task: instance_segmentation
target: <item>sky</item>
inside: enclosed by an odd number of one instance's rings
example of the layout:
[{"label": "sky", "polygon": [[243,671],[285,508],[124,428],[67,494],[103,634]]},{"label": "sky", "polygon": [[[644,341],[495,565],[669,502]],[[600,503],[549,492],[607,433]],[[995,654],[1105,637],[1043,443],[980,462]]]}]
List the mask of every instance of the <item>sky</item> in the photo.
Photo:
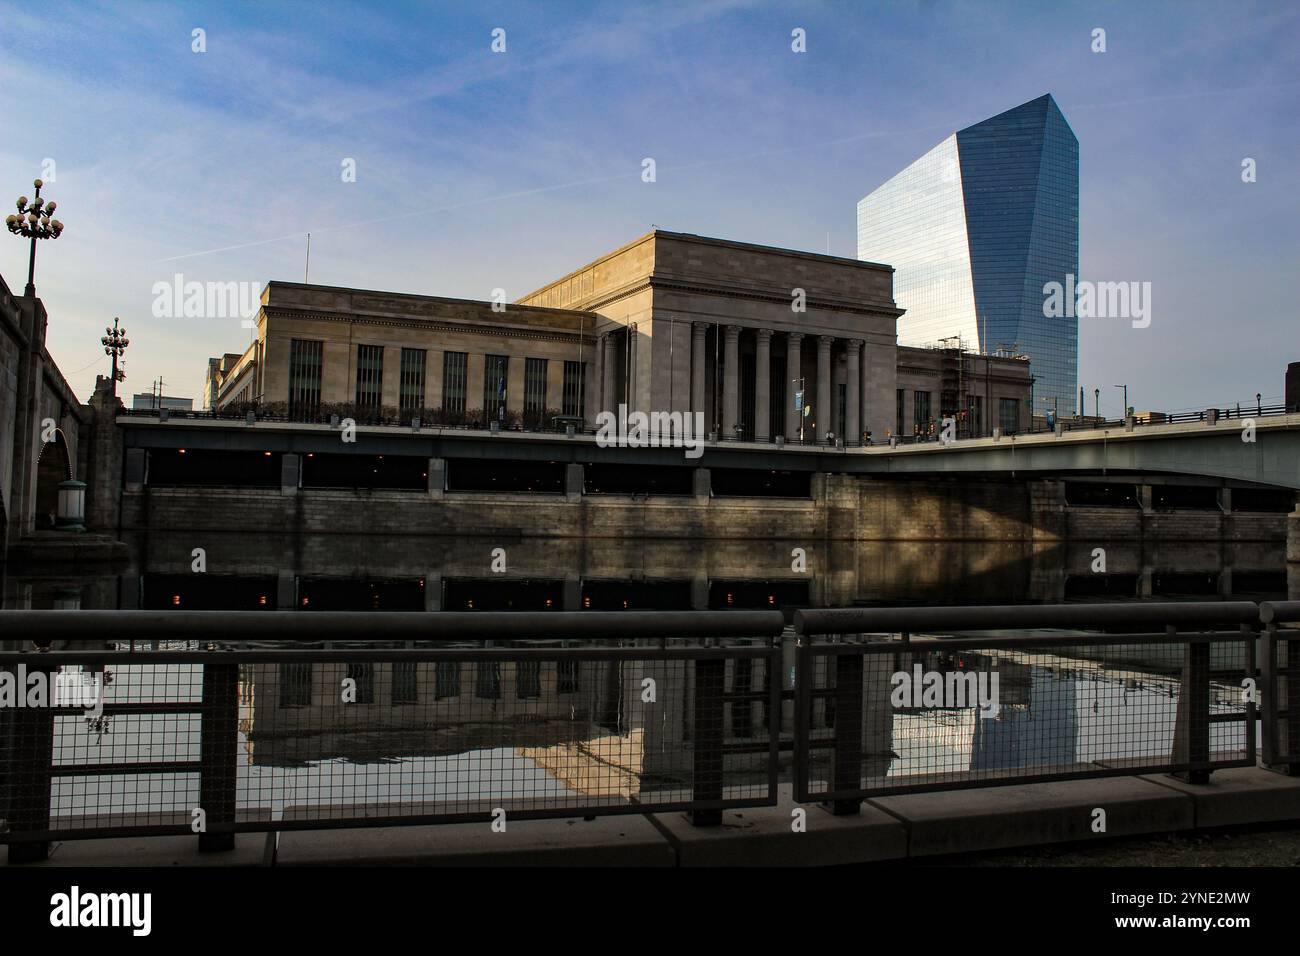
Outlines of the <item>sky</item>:
[{"label": "sky", "polygon": [[[1300,326],[1295,291],[1300,261],[1300,3],[882,2],[782,4],[719,0],[655,3],[135,3],[0,3],[0,183],[16,200],[42,174],[67,231],[38,248],[37,288],[50,314],[48,348],[77,393],[86,398],[109,365],[98,340],[116,316],[129,331],[124,392],[146,391],[161,376],[166,394],[200,399],[207,357],[244,350],[254,333],[236,317],[155,316],[155,283],[302,281],[309,231],[313,283],[487,300],[500,287],[511,301],[655,228],[856,257],[856,202],[955,130],[1051,92],[1080,140],[1082,280],[1151,282],[1150,326],[1112,318],[1080,319],[1080,383],[1111,418],[1122,411],[1121,383],[1138,409],[1178,410],[1282,399],[1285,364],[1300,360]],[[26,282],[27,243],[0,234],[0,272],[16,294]],[[792,30],[806,31],[806,53],[792,51]],[[642,181],[643,159],[655,159],[655,182]],[[1095,29],[1105,29],[1106,52],[1093,52]],[[1254,159],[1255,182],[1242,182],[1244,159]],[[505,52],[492,51],[496,29],[504,30]]]}]

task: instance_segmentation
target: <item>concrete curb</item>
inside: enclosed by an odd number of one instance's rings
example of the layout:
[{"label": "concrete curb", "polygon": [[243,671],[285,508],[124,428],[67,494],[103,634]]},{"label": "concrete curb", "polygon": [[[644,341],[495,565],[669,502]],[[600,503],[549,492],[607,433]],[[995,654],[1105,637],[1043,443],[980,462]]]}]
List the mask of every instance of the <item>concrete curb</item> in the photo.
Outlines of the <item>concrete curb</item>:
[{"label": "concrete curb", "polygon": [[[724,811],[720,827],[693,827],[682,813],[612,815],[590,819],[508,820],[506,833],[493,833],[488,822],[426,826],[282,831],[274,854],[266,833],[239,833],[234,852],[199,854],[194,836],[151,837],[55,842],[51,859],[31,866],[199,866],[203,867],[353,865],[524,866],[796,866],[850,864],[964,854],[1047,844],[1104,841],[1109,838],[1300,820],[1300,780],[1256,767],[1216,771],[1208,785],[1193,785],[1165,775],[1132,776],[881,797],[864,802],[860,815],[835,816],[818,804],[795,804],[790,784],[780,786],[778,806]],[[801,806],[806,812],[804,833],[792,831],[793,811]],[[1106,810],[1106,832],[1093,832],[1094,809]]]},{"label": "concrete curb", "polygon": [[[1141,778],[1118,777],[1112,778],[1021,785],[875,798],[867,802],[901,820],[909,833],[909,857],[944,855],[1192,829],[1194,813],[1192,798]],[[1106,812],[1106,833],[1093,832],[1093,813],[1098,807]]]},{"label": "concrete curb", "polygon": [[817,804],[802,805],[806,813],[804,833],[792,831],[793,811],[801,805],[794,803],[792,785],[780,786],[777,806],[724,811],[720,827],[695,827],[681,814],[660,814],[650,817],[673,845],[679,866],[810,866],[858,863],[906,857],[908,836],[903,825],[882,811],[864,806],[861,814],[854,816],[835,816]]},{"label": "concrete curb", "polygon": [[276,866],[353,865],[517,866],[638,866],[673,867],[677,860],[666,838],[642,815],[615,815],[588,819],[508,820],[505,833],[492,832],[490,822],[423,826],[280,832]]},{"label": "concrete curb", "polygon": [[1196,829],[1293,820],[1300,821],[1300,777],[1290,777],[1257,767],[1216,771],[1205,785],[1190,784],[1169,775],[1154,775],[1141,777],[1145,781],[1168,788],[1191,798],[1194,810],[1194,825]]}]

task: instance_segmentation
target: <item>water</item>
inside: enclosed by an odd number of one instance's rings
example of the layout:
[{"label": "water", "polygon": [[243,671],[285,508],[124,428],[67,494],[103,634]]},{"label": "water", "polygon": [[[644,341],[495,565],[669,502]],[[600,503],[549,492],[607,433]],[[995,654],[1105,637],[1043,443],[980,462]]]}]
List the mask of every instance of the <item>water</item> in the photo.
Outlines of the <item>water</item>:
[{"label": "water", "polygon": [[[1143,586],[1156,599],[1288,598],[1284,546],[1280,543],[1179,543],[1167,545],[1108,545],[1106,575],[1093,574],[1091,545],[1039,546],[990,542],[920,542],[674,541],[604,539],[508,542],[314,535],[297,538],[157,533],[128,539],[130,558],[122,567],[11,569],[5,588],[6,607],[364,610],[783,608],[788,614],[797,606],[1013,604],[1135,600]],[[325,816],[355,813],[482,812],[498,804],[554,807],[671,799],[689,793],[690,750],[677,717],[687,694],[686,669],[660,674],[660,711],[622,709],[639,689],[638,673],[617,674],[619,714],[612,724],[600,716],[609,710],[607,674],[593,666],[564,712],[553,698],[554,672],[545,665],[546,700],[517,700],[503,693],[489,713],[433,703],[434,674],[421,676],[419,707],[392,705],[392,669],[379,673],[375,702],[336,712],[313,705],[300,725],[268,701],[281,676],[270,664],[242,674],[238,742],[238,808],[244,817]],[[895,785],[953,775],[973,779],[1102,763],[1163,761],[1171,751],[1178,708],[1180,647],[1177,660],[1090,651],[1051,659],[1041,654],[989,663],[1007,675],[1012,693],[992,718],[968,708],[891,711],[885,684],[868,682],[869,784]],[[104,729],[72,716],[58,718],[55,766],[197,761],[200,747],[198,714],[118,715]],[[185,821],[199,799],[197,772],[56,776],[51,810],[65,822],[79,815],[148,811],[152,820]],[[106,702],[197,701],[202,671],[198,666],[116,665]],[[728,793],[755,793],[761,776],[743,756],[728,758]],[[1242,722],[1214,724],[1212,747],[1218,757],[1237,755],[1244,745]],[[729,714],[729,738],[761,742],[768,732],[756,708],[744,722]],[[1215,713],[1240,712],[1239,688],[1223,682],[1214,686]],[[492,573],[494,547],[506,549],[506,572]],[[205,573],[193,572],[193,548],[204,548]],[[466,699],[474,694],[473,673],[459,678]],[[763,686],[765,661],[745,677]],[[520,676],[506,663],[505,686],[514,687]],[[1230,567],[1232,587],[1221,594],[1223,569]],[[795,549],[802,549],[807,571],[796,570]],[[787,739],[792,725],[788,705],[782,728]],[[322,686],[337,679],[334,672],[314,678]],[[775,671],[788,682],[791,659]],[[729,689],[737,678],[734,662],[728,664]]]}]

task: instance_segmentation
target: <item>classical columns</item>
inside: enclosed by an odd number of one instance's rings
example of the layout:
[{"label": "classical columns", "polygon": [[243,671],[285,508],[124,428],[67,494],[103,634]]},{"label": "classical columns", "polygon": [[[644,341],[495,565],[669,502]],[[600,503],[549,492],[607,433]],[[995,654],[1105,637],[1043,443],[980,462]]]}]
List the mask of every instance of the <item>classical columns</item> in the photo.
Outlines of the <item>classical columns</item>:
[{"label": "classical columns", "polygon": [[860,398],[861,394],[860,379],[860,368],[863,340],[848,340],[846,367],[847,376],[846,389],[846,420],[843,431],[846,442],[851,441],[855,442],[861,440],[862,432]]},{"label": "classical columns", "polygon": [[754,433],[754,440],[764,442],[770,440],[770,379],[771,371],[770,346],[771,330],[759,329],[756,333]]},{"label": "classical columns", "polygon": [[831,370],[830,357],[834,337],[823,335],[818,337],[817,368],[817,396],[814,410],[817,433],[816,440],[823,440],[830,429],[830,424],[833,418],[831,410]]},{"label": "classical columns", "polygon": [[791,332],[787,334],[786,392],[787,396],[785,412],[785,436],[788,441],[798,440],[802,413],[795,405],[795,394],[800,388],[801,364],[800,347],[801,333]]},{"label": "classical columns", "polygon": [[616,348],[614,336],[611,332],[602,336],[603,350],[603,371],[602,410],[612,412],[617,410],[618,401],[615,392],[615,378]]},{"label": "classical columns", "polygon": [[723,438],[735,437],[735,427],[738,422],[739,396],[739,350],[738,345],[740,326],[730,325],[725,329],[724,378],[723,399],[724,405]]},{"label": "classical columns", "polygon": [[705,404],[706,388],[706,336],[708,323],[695,322],[692,329],[691,368],[691,398],[690,411],[695,412],[706,412]]}]

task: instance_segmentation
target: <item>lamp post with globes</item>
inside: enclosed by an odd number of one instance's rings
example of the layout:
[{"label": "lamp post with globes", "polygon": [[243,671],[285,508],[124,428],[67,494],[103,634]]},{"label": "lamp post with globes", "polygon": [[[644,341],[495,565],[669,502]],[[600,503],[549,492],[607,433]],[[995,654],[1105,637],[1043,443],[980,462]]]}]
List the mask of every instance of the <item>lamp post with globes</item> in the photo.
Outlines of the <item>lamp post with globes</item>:
[{"label": "lamp post with globes", "polygon": [[111,395],[116,398],[116,387],[119,379],[118,360],[123,351],[128,347],[130,341],[126,337],[126,329],[118,327],[119,319],[115,316],[113,328],[106,328],[106,335],[100,339],[106,354],[112,357]]},{"label": "lamp post with globes", "polygon": [[44,182],[40,179],[34,180],[35,196],[29,205],[27,196],[20,196],[16,203],[18,214],[6,216],[6,225],[11,233],[32,239],[29,261],[29,273],[24,295],[35,298],[34,272],[37,240],[59,238],[65,226],[58,220],[51,218],[58,204],[53,201],[48,202],[39,195]]}]

